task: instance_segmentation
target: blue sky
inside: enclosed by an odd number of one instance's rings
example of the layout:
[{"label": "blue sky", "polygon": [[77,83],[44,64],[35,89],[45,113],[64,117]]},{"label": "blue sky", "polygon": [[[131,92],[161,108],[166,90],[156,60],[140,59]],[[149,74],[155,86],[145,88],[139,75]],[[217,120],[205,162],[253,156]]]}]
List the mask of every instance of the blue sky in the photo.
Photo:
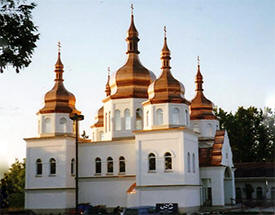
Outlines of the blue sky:
[{"label": "blue sky", "polygon": [[274,73],[275,59],[275,0],[178,0],[138,0],[134,1],[88,0],[40,0],[34,12],[33,17],[41,35],[30,66],[17,75],[11,68],[0,76],[0,88],[1,92],[0,103],[0,166],[6,163],[11,164],[17,156],[21,160],[25,155],[25,144],[22,138],[35,136],[37,131],[36,113],[43,105],[43,98],[46,92],[52,88],[54,77],[54,66],[57,56],[57,42],[61,40],[62,48],[62,60],[65,67],[64,79],[66,88],[76,96],[78,109],[85,115],[85,120],[81,124],[81,129],[89,133],[96,111],[101,105],[101,101],[105,96],[104,91],[107,75],[107,67],[111,67],[111,72],[115,72],[126,60],[126,44],[125,39],[130,20],[130,3],[134,4],[135,23],[139,33],[139,41],[140,58],[143,65],[155,73],[158,78],[160,74],[160,53],[163,43],[163,25],[167,26],[168,45],[171,51],[172,58],[171,63],[173,75],[184,84],[186,91],[185,97],[190,100],[194,97],[195,91],[194,78],[196,73],[197,55],[201,57],[201,71],[204,77],[205,96],[218,106],[228,111],[236,111],[239,105],[247,107],[251,105],[261,108],[268,106],[275,109],[275,77]]}]

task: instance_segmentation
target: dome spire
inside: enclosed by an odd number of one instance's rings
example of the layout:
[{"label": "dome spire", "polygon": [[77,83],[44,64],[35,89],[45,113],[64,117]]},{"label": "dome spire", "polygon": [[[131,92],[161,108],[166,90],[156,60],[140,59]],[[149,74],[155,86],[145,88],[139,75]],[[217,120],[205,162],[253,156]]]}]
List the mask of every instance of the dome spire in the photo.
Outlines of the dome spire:
[{"label": "dome spire", "polygon": [[203,77],[200,71],[200,59],[198,55],[197,59],[198,63],[197,68],[197,72],[195,80],[196,88],[196,94],[195,98],[191,101],[191,114],[190,116],[191,120],[198,120],[202,119],[213,120],[217,119],[213,112],[213,103],[204,96],[203,89],[203,85],[202,87],[203,81]]},{"label": "dome spire", "polygon": [[133,9],[133,4],[131,4],[131,20],[130,27],[129,27],[126,40],[128,44],[127,54],[132,53],[139,54],[138,47],[138,43],[139,39],[138,36],[138,32],[135,26],[134,21]]},{"label": "dome spire", "polygon": [[109,80],[110,82],[110,67],[107,68],[108,72],[108,76],[105,90],[106,96],[109,96],[111,92],[110,87]]},{"label": "dome spire", "polygon": [[197,72],[195,81],[196,85],[196,91],[201,91],[202,93],[203,89],[202,85],[203,83],[203,77],[201,73],[200,72],[200,59],[198,55],[197,58],[198,63],[197,68]]},{"label": "dome spire", "polygon": [[62,54],[60,54],[61,50],[60,52],[61,48],[61,45],[60,40],[57,45],[58,47],[58,56],[57,61],[55,65],[55,70],[56,76],[55,81],[57,82],[61,82],[65,81],[63,79],[63,74],[64,70],[63,69],[64,67],[62,63],[60,55]]},{"label": "dome spire", "polygon": [[166,26],[164,26],[164,43],[161,54],[162,65],[161,69],[166,70],[170,70],[171,66],[170,68],[170,59],[171,59],[170,55],[170,51],[167,45],[167,38],[166,34],[167,34]]}]

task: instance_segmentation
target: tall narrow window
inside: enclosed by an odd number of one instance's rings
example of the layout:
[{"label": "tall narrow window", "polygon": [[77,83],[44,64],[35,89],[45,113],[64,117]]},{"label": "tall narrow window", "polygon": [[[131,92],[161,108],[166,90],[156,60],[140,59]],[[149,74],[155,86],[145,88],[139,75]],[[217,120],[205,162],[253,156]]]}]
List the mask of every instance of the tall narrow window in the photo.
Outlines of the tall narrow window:
[{"label": "tall narrow window", "polygon": [[131,128],[131,123],[130,110],[128,109],[127,108],[124,112],[125,124],[125,128],[126,130],[130,130]]},{"label": "tall narrow window", "polygon": [[75,173],[75,159],[72,159],[71,162],[71,175],[74,175]]},{"label": "tall narrow window", "polygon": [[102,131],[99,132],[99,137],[100,141],[103,141],[104,139],[104,132]]},{"label": "tall narrow window", "polygon": [[146,126],[149,126],[149,111],[147,111],[146,114]]},{"label": "tall narrow window", "polygon": [[67,121],[66,118],[62,117],[59,122],[60,122],[60,125],[61,131],[65,133],[66,131],[66,125]]},{"label": "tall narrow window", "polygon": [[157,115],[156,120],[156,124],[159,125],[163,124],[163,113],[162,109],[158,108],[160,109],[157,109],[156,114]]},{"label": "tall narrow window", "polygon": [[113,172],[113,159],[110,157],[108,157],[107,160],[107,173],[112,174]]},{"label": "tall narrow window", "polygon": [[53,158],[51,158],[50,161],[50,173],[51,175],[55,175],[56,173],[56,160]]},{"label": "tall narrow window", "polygon": [[42,175],[42,163],[41,159],[37,159],[36,162],[36,175]]},{"label": "tall narrow window", "polygon": [[172,170],[172,158],[171,153],[167,152],[166,152],[164,156],[165,162],[165,170]]},{"label": "tall narrow window", "polygon": [[119,172],[121,173],[125,173],[126,170],[125,159],[122,155],[119,159]]},{"label": "tall narrow window", "polygon": [[190,154],[188,151],[187,158],[187,171],[190,172],[191,172],[191,166],[190,162],[192,161],[190,161],[191,157],[190,159]]},{"label": "tall narrow window", "polygon": [[262,187],[257,187],[256,192],[257,201],[258,200],[262,200],[263,198],[263,192]]},{"label": "tall narrow window", "polygon": [[98,156],[95,160],[95,173],[97,174],[101,174],[101,160]]},{"label": "tall narrow window", "polygon": [[189,111],[185,110],[185,122],[187,126],[189,123],[189,119],[188,112]]},{"label": "tall narrow window", "polygon": [[110,124],[111,118],[111,112],[109,112],[108,119],[108,123],[109,133],[111,130],[111,122]]},{"label": "tall narrow window", "polygon": [[193,173],[195,173],[195,154],[193,152],[192,157],[192,165]]},{"label": "tall narrow window", "polygon": [[121,122],[120,111],[119,110],[115,110],[115,130],[117,131],[121,130]]},{"label": "tall narrow window", "polygon": [[178,123],[179,125],[179,112],[180,112],[178,108],[174,108],[172,114],[172,123],[177,125]]},{"label": "tall narrow window", "polygon": [[142,110],[143,109],[139,108],[137,109],[136,110],[136,129],[138,130],[142,129],[143,125],[142,118],[143,120],[143,115]]},{"label": "tall narrow window", "polygon": [[105,128],[105,132],[107,132],[108,123],[107,122],[107,113],[105,113],[105,124],[104,122]]},{"label": "tall narrow window", "polygon": [[51,129],[51,119],[50,118],[46,118],[44,121],[44,132],[46,133],[50,133]]},{"label": "tall narrow window", "polygon": [[148,157],[149,171],[155,171],[156,169],[156,158],[155,154],[151,153],[150,153]]}]

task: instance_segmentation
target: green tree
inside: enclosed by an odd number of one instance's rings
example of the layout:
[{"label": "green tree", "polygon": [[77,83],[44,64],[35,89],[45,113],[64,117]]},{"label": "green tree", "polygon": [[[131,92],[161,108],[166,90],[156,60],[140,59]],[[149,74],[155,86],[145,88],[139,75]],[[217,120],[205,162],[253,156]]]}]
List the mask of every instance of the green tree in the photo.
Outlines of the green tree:
[{"label": "green tree", "polygon": [[35,42],[39,39],[39,35],[37,32],[37,26],[35,26],[32,20],[32,11],[36,6],[36,4],[32,2],[30,3],[26,0],[0,0],[0,72],[3,73],[4,69],[8,66],[15,67],[17,74],[19,71],[19,69],[26,67],[31,63],[31,58],[33,54],[34,50],[36,46]]},{"label": "green tree", "polygon": [[24,198],[25,176],[25,159],[21,163],[17,158],[15,162],[15,163],[12,164],[7,173],[5,173],[3,178],[1,179],[0,186],[0,207],[3,208],[19,208],[24,207]]},{"label": "green tree", "polygon": [[246,109],[243,107],[239,107],[236,113],[234,115],[232,112],[228,113],[220,108],[215,112],[220,122],[221,127],[227,129],[232,149],[234,162],[241,162],[264,161],[274,161],[275,141],[275,126],[274,122],[275,118],[275,113],[269,108],[265,108],[264,111],[255,107],[250,107]]}]

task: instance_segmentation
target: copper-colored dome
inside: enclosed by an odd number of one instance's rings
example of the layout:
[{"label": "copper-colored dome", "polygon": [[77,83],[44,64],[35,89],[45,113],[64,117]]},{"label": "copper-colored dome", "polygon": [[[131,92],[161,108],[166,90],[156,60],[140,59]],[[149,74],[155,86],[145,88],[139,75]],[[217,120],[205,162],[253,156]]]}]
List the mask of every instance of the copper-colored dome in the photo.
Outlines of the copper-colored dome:
[{"label": "copper-colored dome", "polygon": [[103,119],[104,111],[104,107],[102,106],[98,111],[97,116],[94,118],[98,121],[93,125],[91,126],[92,128],[95,127],[103,127],[104,125]]},{"label": "copper-colored dome", "polygon": [[171,59],[170,55],[170,51],[167,45],[167,39],[165,36],[164,41],[164,45],[161,54],[162,65],[161,70],[162,68],[162,73],[158,79],[156,80],[149,86],[148,91],[149,96],[148,100],[151,104],[162,103],[185,103],[189,105],[191,103],[185,99],[184,96],[185,90],[183,84],[174,78],[170,71],[170,59]]},{"label": "copper-colored dome", "polygon": [[139,53],[138,48],[138,43],[139,39],[138,37],[138,33],[134,24],[134,18],[131,14],[131,22],[126,40],[128,44],[128,49],[126,53],[128,54],[128,58],[126,64],[119,69],[118,69],[116,73],[112,76],[110,81],[111,93],[110,97],[113,99],[126,98],[148,98],[147,90],[149,85],[155,78],[154,74],[144,67],[141,63],[138,56]]},{"label": "copper-colored dome", "polygon": [[203,83],[203,77],[200,72],[200,65],[198,65],[198,69],[195,82],[196,84],[196,91],[197,93],[195,97],[191,102],[191,113],[190,118],[191,120],[208,119],[216,119],[216,117],[213,112],[213,103],[204,96],[203,91],[202,85]]},{"label": "copper-colored dome", "polygon": [[75,102],[76,100],[74,95],[65,89],[63,82],[64,81],[62,77],[64,71],[63,69],[63,65],[60,58],[60,53],[59,51],[57,61],[55,65],[55,74],[56,72],[55,84],[53,88],[48,92],[46,94],[44,98],[45,104],[45,106],[41,109],[40,109],[39,113],[43,114],[44,113],[72,113],[72,112],[80,114],[80,113],[75,107]]}]

